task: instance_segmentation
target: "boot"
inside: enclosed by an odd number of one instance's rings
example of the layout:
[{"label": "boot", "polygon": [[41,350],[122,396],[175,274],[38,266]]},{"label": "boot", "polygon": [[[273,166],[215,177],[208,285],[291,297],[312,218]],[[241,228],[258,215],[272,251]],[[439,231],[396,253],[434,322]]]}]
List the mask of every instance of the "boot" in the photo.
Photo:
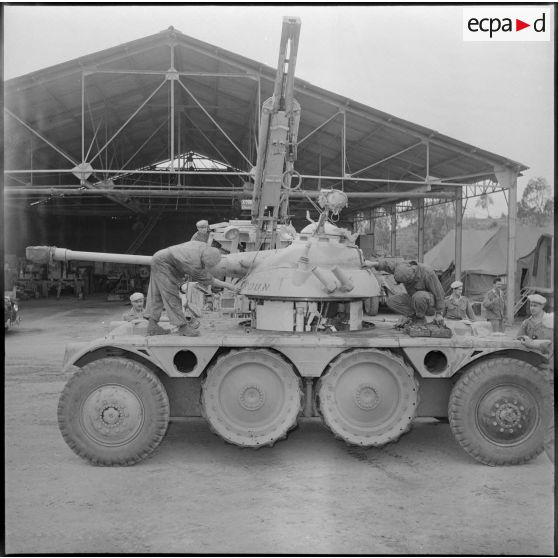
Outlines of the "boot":
[{"label": "boot", "polygon": [[180,326],[177,331],[176,334],[178,335],[195,337],[200,335],[200,333],[185,323],[184,325]]},{"label": "boot", "polygon": [[149,336],[164,335],[169,334],[169,331],[159,326],[156,320],[149,318],[148,323],[147,331],[146,335]]}]

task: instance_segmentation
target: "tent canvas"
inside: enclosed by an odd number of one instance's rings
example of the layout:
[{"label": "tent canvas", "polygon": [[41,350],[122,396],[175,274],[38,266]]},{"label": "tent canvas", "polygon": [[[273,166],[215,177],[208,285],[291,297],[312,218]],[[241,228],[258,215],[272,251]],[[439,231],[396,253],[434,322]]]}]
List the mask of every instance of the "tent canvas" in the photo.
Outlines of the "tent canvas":
[{"label": "tent canvas", "polygon": [[[443,239],[424,255],[424,263],[428,265],[437,271],[444,271],[454,262],[455,250],[455,228],[446,234]],[[495,232],[496,229],[488,229],[484,230],[476,229],[463,229],[462,254],[462,269],[468,269],[469,263],[476,254],[480,247],[484,245]]]},{"label": "tent canvas", "polygon": [[[463,230],[462,280],[465,294],[474,300],[481,300],[486,292],[491,288],[494,277],[507,274],[507,227],[501,226],[496,229],[480,230]],[[521,288],[525,287],[526,277],[531,281],[536,277],[535,286],[552,289],[551,267],[552,250],[548,248],[548,241],[541,241],[541,238],[553,239],[553,227],[536,228],[517,224],[516,229],[516,255],[517,263],[515,293],[519,298]],[[446,270],[454,265],[455,243],[455,231],[451,230],[442,241],[425,255],[424,262],[438,270]],[[537,269],[532,269],[536,263]]]}]

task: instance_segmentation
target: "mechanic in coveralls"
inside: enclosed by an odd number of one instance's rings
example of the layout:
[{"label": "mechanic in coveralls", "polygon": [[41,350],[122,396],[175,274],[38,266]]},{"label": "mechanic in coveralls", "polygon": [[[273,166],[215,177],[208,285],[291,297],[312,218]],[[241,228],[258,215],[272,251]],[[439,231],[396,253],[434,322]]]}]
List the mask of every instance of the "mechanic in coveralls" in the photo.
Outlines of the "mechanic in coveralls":
[{"label": "mechanic in coveralls", "polygon": [[434,316],[433,322],[438,325],[443,325],[444,295],[443,288],[434,270],[429,266],[412,261],[398,262],[388,259],[378,261],[374,267],[379,271],[386,271],[393,274],[395,281],[404,285],[407,293],[391,295],[387,297],[387,305],[395,312],[406,317],[396,327],[408,324],[424,325],[426,321],[426,315]]},{"label": "mechanic in coveralls", "polygon": [[179,289],[185,275],[189,275],[192,281],[196,281],[204,285],[211,285],[225,288],[238,292],[239,287],[230,283],[216,279],[207,270],[217,265],[222,257],[219,250],[199,241],[191,241],[171,246],[155,253],[152,260],[150,281],[147,296],[147,303],[144,315],[148,320],[147,336],[168,334],[168,330],[157,325],[164,307],[166,308],[170,323],[178,328],[176,334],[186,336],[198,336],[199,332],[189,326],[182,310],[182,304],[179,294]]}]

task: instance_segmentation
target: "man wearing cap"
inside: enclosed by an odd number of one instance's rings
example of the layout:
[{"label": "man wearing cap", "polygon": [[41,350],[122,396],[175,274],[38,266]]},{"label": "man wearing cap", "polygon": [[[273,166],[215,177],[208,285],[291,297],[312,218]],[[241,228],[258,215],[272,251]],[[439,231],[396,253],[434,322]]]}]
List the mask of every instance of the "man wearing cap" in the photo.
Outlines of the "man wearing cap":
[{"label": "man wearing cap", "polygon": [[144,296],[141,292],[136,292],[129,296],[131,302],[132,308],[126,312],[122,316],[122,320],[131,322],[144,319]]},{"label": "man wearing cap", "polygon": [[455,281],[451,284],[452,294],[445,299],[445,305],[443,314],[444,318],[451,320],[461,320],[468,319],[475,322],[475,315],[471,304],[467,297],[462,295],[463,289],[463,283],[460,281]]},{"label": "man wearing cap", "polygon": [[505,284],[502,278],[496,277],[493,282],[493,287],[485,296],[482,305],[485,310],[485,317],[492,325],[493,331],[498,332],[504,332],[504,320],[506,313],[506,304],[504,291],[505,287]]},{"label": "man wearing cap", "polygon": [[208,243],[209,238],[210,234],[209,228],[209,224],[207,220],[201,220],[196,223],[197,232],[192,236],[191,241],[197,241],[201,242]]},{"label": "man wearing cap", "polygon": [[[517,338],[528,348],[538,349],[548,360],[547,363],[542,363],[539,367],[550,371],[549,376],[551,378],[550,389],[553,389],[553,341],[554,313],[548,313],[544,312],[544,308],[547,301],[546,298],[538,294],[533,294],[528,296],[529,306],[531,316],[522,322]],[[554,462],[554,436],[555,432],[554,417],[554,410],[553,408],[548,412],[547,425],[544,440],[544,445],[545,451],[549,458]]]},{"label": "man wearing cap", "polygon": [[518,339],[528,347],[534,347],[538,345],[532,341],[541,340],[553,340],[553,314],[544,312],[544,308],[547,301],[544,297],[539,294],[533,294],[528,296],[529,306],[531,316],[522,322],[518,335]]},{"label": "man wearing cap", "polygon": [[379,260],[375,267],[380,271],[386,271],[393,274],[395,281],[404,285],[408,294],[398,294],[389,296],[387,300],[387,306],[394,311],[407,317],[410,322],[417,324],[426,324],[426,315],[434,315],[433,323],[443,324],[444,294],[441,284],[433,269],[429,266],[412,261],[395,262],[393,259]]},{"label": "man wearing cap", "polygon": [[212,285],[229,289],[238,292],[239,288],[235,285],[215,278],[209,273],[208,269],[215,267],[221,259],[221,254],[219,250],[199,241],[191,241],[171,246],[155,253],[152,260],[151,273],[147,297],[147,303],[144,315],[149,320],[147,332],[147,336],[167,334],[167,330],[157,325],[164,307],[166,308],[170,323],[178,328],[177,334],[187,336],[199,336],[198,332],[188,325],[188,321],[183,312],[179,289],[185,275],[189,275],[192,281],[196,281],[204,285]]}]

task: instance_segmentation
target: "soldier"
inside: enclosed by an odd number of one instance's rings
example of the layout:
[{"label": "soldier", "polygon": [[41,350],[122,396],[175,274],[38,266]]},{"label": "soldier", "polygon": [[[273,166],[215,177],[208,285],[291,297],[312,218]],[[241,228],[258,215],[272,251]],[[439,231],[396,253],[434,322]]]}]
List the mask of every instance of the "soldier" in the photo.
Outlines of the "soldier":
[{"label": "soldier", "polygon": [[504,291],[505,289],[505,284],[502,278],[496,277],[493,282],[493,288],[486,294],[482,304],[485,310],[486,319],[492,324],[493,331],[498,332],[504,332],[504,324],[503,324],[506,313],[506,304]]},{"label": "soldier", "polygon": [[[533,294],[528,296],[530,313],[531,311],[531,316],[522,322],[518,334],[518,338],[526,347],[540,350],[547,358],[548,362],[539,367],[549,371],[548,375],[551,381],[551,389],[553,389],[554,374],[553,373],[553,338],[554,314],[544,312],[544,308],[547,301],[544,297],[538,294]],[[548,411],[548,419],[544,442],[545,451],[548,457],[554,462],[554,437],[555,433],[554,416],[554,410],[553,408]]]},{"label": "soldier", "polygon": [[192,236],[191,241],[198,241],[206,243],[208,242],[210,234],[209,229],[209,224],[207,220],[201,220],[196,223],[197,232]]},{"label": "soldier", "polygon": [[190,241],[180,244],[171,246],[155,253],[152,260],[151,274],[147,297],[147,304],[144,316],[149,320],[147,332],[147,336],[167,334],[169,332],[157,324],[159,320],[164,306],[166,308],[170,323],[178,328],[177,334],[187,336],[198,336],[199,332],[188,325],[188,321],[183,312],[179,289],[185,275],[189,275],[192,281],[196,281],[204,285],[212,285],[229,289],[238,292],[239,288],[235,285],[215,278],[206,270],[217,265],[222,257],[218,249],[209,247],[206,243],[195,241]]},{"label": "soldier", "polygon": [[451,284],[452,294],[445,299],[445,305],[443,314],[445,319],[454,320],[461,320],[468,319],[475,322],[475,315],[471,304],[468,298],[462,295],[463,289],[463,283],[460,281],[455,281]]},{"label": "soldier", "polygon": [[144,295],[139,292],[134,292],[129,298],[131,302],[132,308],[126,312],[122,316],[122,320],[131,322],[144,319]]},{"label": "soldier", "polygon": [[517,338],[529,348],[538,345],[532,341],[541,340],[553,340],[553,313],[548,313],[544,312],[544,307],[547,301],[544,297],[538,294],[533,294],[528,296],[529,306],[531,316],[522,322]]},{"label": "soldier", "polygon": [[434,315],[433,322],[439,325],[443,324],[444,294],[441,284],[433,269],[426,265],[413,261],[396,263],[385,258],[385,260],[379,260],[375,267],[380,271],[387,271],[393,274],[395,281],[404,285],[407,293],[390,295],[387,300],[387,306],[394,311],[405,316],[404,322],[411,322],[415,324],[426,324],[426,315]]}]

